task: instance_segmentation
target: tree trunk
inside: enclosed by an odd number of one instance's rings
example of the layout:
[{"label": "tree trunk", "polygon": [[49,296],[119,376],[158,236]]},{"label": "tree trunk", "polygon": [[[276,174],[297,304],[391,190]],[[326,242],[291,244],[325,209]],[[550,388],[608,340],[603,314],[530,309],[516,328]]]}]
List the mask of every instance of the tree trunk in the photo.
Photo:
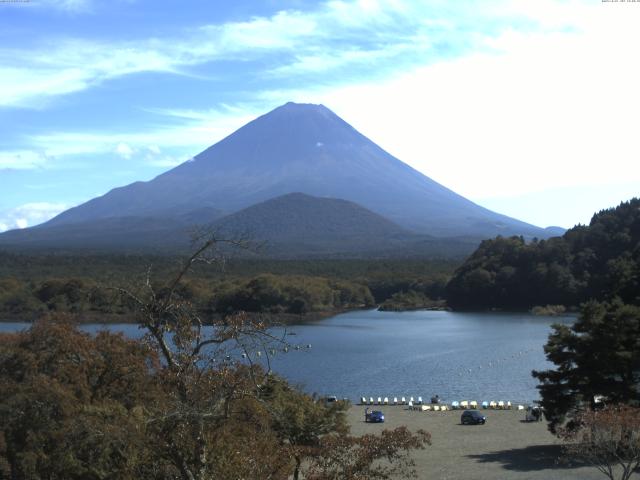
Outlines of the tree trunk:
[{"label": "tree trunk", "polygon": [[300,457],[296,456],[295,455],[296,466],[294,472],[293,479],[295,480],[299,480],[299,474],[301,465],[301,461]]}]

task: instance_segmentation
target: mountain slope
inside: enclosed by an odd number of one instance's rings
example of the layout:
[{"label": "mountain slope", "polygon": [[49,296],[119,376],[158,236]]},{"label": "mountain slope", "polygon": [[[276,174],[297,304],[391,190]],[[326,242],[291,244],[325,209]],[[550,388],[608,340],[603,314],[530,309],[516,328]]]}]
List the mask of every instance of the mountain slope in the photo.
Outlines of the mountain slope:
[{"label": "mountain slope", "polygon": [[8,232],[0,237],[0,245],[20,245],[21,249],[51,247],[61,249],[109,250],[172,252],[188,249],[190,244],[190,233],[196,229],[195,220],[207,220],[208,228],[222,238],[230,239],[241,237],[260,247],[258,254],[267,256],[293,258],[314,256],[335,257],[461,256],[470,253],[476,245],[474,241],[442,239],[412,233],[383,217],[352,202],[338,199],[319,198],[299,193],[292,193],[262,202],[222,218],[217,218],[218,212],[201,208],[176,217],[115,217]]},{"label": "mountain slope", "polygon": [[366,236],[382,238],[393,237],[404,237],[412,234],[387,219],[352,202],[339,199],[319,198],[300,193],[291,193],[252,206],[230,215],[218,221],[215,225],[225,230],[253,232],[258,238],[265,240],[288,241],[314,239],[320,240],[339,237],[348,238],[355,236]]},{"label": "mountain slope", "polygon": [[435,236],[469,236],[479,238],[501,235],[549,236],[544,230],[483,208],[428,178],[381,149],[324,106],[288,103],[251,122],[187,162],[147,182],[139,182],[119,188],[63,213],[45,225],[49,227],[111,217],[164,217],[166,212],[185,213],[201,208],[212,208],[229,213],[287,193],[300,192],[321,197],[342,198],[359,204],[408,229]]},{"label": "mountain slope", "polygon": [[370,211],[354,203],[339,199],[319,198],[299,193],[292,193],[262,202],[225,217],[213,225],[224,237],[240,233],[259,242],[265,242],[264,251],[269,254],[290,256],[326,254],[365,254],[373,252],[390,254],[396,248],[406,248],[419,237],[381,216]]}]

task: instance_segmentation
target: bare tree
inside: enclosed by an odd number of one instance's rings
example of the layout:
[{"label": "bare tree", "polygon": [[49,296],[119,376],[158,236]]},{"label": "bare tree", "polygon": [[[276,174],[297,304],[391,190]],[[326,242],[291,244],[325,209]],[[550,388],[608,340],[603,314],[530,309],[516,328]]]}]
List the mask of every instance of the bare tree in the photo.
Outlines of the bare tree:
[{"label": "bare tree", "polygon": [[[152,270],[148,271],[143,286],[136,291],[123,288],[118,289],[127,301],[133,304],[141,327],[147,330],[146,340],[161,356],[163,367],[158,373],[168,394],[148,421],[150,431],[162,438],[167,460],[173,463],[183,479],[192,480],[211,478],[211,449],[215,441],[211,432],[231,416],[234,404],[246,397],[258,398],[259,390],[269,372],[267,345],[273,342],[284,342],[284,336],[274,338],[263,321],[248,318],[247,314],[235,314],[222,319],[203,319],[199,310],[180,294],[180,285],[197,263],[221,263],[220,247],[224,245],[236,248],[247,248],[248,242],[243,239],[228,240],[217,238],[214,232],[198,236],[196,249],[182,264],[173,278],[159,288],[152,280]],[[268,367],[262,368],[254,363],[254,356],[263,353]],[[234,362],[240,355],[244,361]]]},{"label": "bare tree", "polygon": [[147,404],[145,435],[153,435],[154,455],[172,468],[169,478],[178,477],[186,480],[258,478],[262,480],[285,480],[292,473],[297,478],[303,470],[303,463],[309,463],[303,477],[316,480],[375,478],[386,479],[398,473],[404,478],[416,478],[409,452],[430,443],[430,436],[422,430],[413,435],[405,427],[385,432],[380,436],[351,437],[340,409],[328,409],[301,393],[285,388],[276,395],[278,380],[269,381],[270,370],[269,357],[275,343],[287,351],[286,330],[275,336],[267,324],[241,313],[218,319],[206,319],[181,293],[181,283],[197,263],[220,263],[219,246],[226,245],[236,248],[247,248],[246,240],[222,240],[208,232],[170,281],[162,285],[154,284],[150,269],[139,291],[118,290],[135,308],[140,324],[147,332],[145,338],[161,359],[161,364],[156,373],[162,391],[154,405]]},{"label": "bare tree", "polygon": [[623,405],[608,407],[600,411],[586,411],[579,415],[575,423],[577,427],[562,429],[561,436],[565,442],[564,452],[568,459],[574,459],[594,466],[610,480],[628,480],[640,466],[640,408]]}]

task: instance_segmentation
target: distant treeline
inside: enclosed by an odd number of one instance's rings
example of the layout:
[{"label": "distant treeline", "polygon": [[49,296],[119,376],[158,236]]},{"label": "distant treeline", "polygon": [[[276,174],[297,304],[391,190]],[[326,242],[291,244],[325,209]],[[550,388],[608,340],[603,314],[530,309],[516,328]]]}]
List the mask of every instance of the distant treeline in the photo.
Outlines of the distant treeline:
[{"label": "distant treeline", "polygon": [[[419,260],[320,260],[288,261],[244,259],[231,261],[223,265],[201,265],[196,267],[193,276],[181,286],[180,295],[207,315],[224,315],[238,311],[280,315],[288,321],[304,321],[304,316],[328,315],[342,310],[373,307],[399,295],[407,295],[411,298],[442,300],[447,281],[456,266],[454,262]],[[133,319],[132,308],[119,294],[118,287],[133,291],[144,287],[148,274],[153,288],[153,278],[164,279],[179,267],[179,259],[166,257],[109,255],[96,256],[48,255],[35,256],[0,253],[0,318],[32,320],[47,312],[65,312],[77,314],[87,321],[128,321]]]},{"label": "distant treeline", "polygon": [[[179,292],[181,298],[186,299],[202,312],[212,314],[224,314],[242,311],[275,314],[304,314],[314,312],[332,312],[344,309],[369,307],[375,304],[369,289],[364,285],[352,282],[307,276],[277,276],[270,274],[262,274],[250,279],[238,279],[207,281],[202,279],[193,279],[181,285]],[[133,313],[131,306],[120,297],[119,290],[99,283],[91,279],[53,278],[38,282],[30,282],[13,279],[0,279],[0,308],[3,317],[13,319],[32,319],[46,312],[65,312],[77,314],[91,320],[102,318],[124,320]],[[142,287],[132,284],[121,286],[132,290]]]},{"label": "distant treeline", "polygon": [[591,299],[602,301],[618,298],[626,303],[640,305],[640,199],[635,198],[614,208],[602,211],[594,215],[589,226],[579,225],[567,231],[563,236],[539,241],[526,242],[522,237],[498,238],[484,241],[456,272],[447,286],[446,296],[448,304],[457,309],[480,309],[495,308],[521,310],[538,305],[561,305],[574,306]]},{"label": "distant treeline", "polygon": [[[576,226],[560,237],[543,240],[526,241],[522,237],[498,238],[483,241],[479,247],[461,266],[453,260],[401,259],[369,260],[298,260],[230,259],[223,265],[196,265],[192,278],[183,287],[182,295],[204,313],[219,315],[242,311],[283,315],[331,314],[342,310],[380,305],[387,310],[404,310],[422,308],[442,308],[446,305],[455,309],[478,309],[529,310],[536,306],[558,305],[575,307],[588,300],[606,301],[617,298],[628,304],[640,304],[640,199],[634,199],[617,207],[595,214],[589,226]],[[31,255],[0,252],[0,319],[32,319],[46,312],[75,312],[91,320],[96,318],[123,320],[132,312],[130,306],[121,301],[114,287],[137,289],[146,282],[146,278],[166,278],[179,268],[180,259],[176,257],[129,255]]]},{"label": "distant treeline", "polygon": [[[422,258],[372,259],[297,259],[293,260],[260,258],[237,258],[230,256],[222,263],[194,265],[194,277],[212,279],[231,277],[250,277],[265,273],[280,275],[305,275],[347,279],[357,279],[361,278],[377,280],[402,279],[406,280],[422,278],[426,274],[449,276],[463,259],[426,259]],[[0,278],[12,277],[22,279],[43,279],[54,276],[63,277],[90,277],[104,282],[120,280],[145,274],[150,267],[154,276],[160,277],[175,272],[180,266],[183,257],[162,255],[105,254],[81,255],[70,252],[54,254],[32,253],[11,253],[0,250]]]}]

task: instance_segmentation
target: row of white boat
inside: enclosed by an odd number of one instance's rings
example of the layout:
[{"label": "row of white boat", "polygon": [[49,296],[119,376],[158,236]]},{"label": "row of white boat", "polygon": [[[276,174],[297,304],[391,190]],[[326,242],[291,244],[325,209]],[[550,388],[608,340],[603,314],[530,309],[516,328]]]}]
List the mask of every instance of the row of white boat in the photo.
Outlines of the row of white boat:
[{"label": "row of white boat", "polygon": [[[509,410],[513,408],[511,401],[484,401],[480,403],[476,401],[453,401],[449,404],[440,402],[434,403],[423,402],[422,396],[415,399],[411,396],[407,401],[407,397],[395,397],[390,401],[388,397],[377,397],[377,400],[372,397],[361,397],[360,405],[406,405],[409,407],[421,407],[420,410],[428,410],[441,411],[463,409],[478,409]],[[526,407],[522,405],[516,405],[517,410],[524,410]]]}]

